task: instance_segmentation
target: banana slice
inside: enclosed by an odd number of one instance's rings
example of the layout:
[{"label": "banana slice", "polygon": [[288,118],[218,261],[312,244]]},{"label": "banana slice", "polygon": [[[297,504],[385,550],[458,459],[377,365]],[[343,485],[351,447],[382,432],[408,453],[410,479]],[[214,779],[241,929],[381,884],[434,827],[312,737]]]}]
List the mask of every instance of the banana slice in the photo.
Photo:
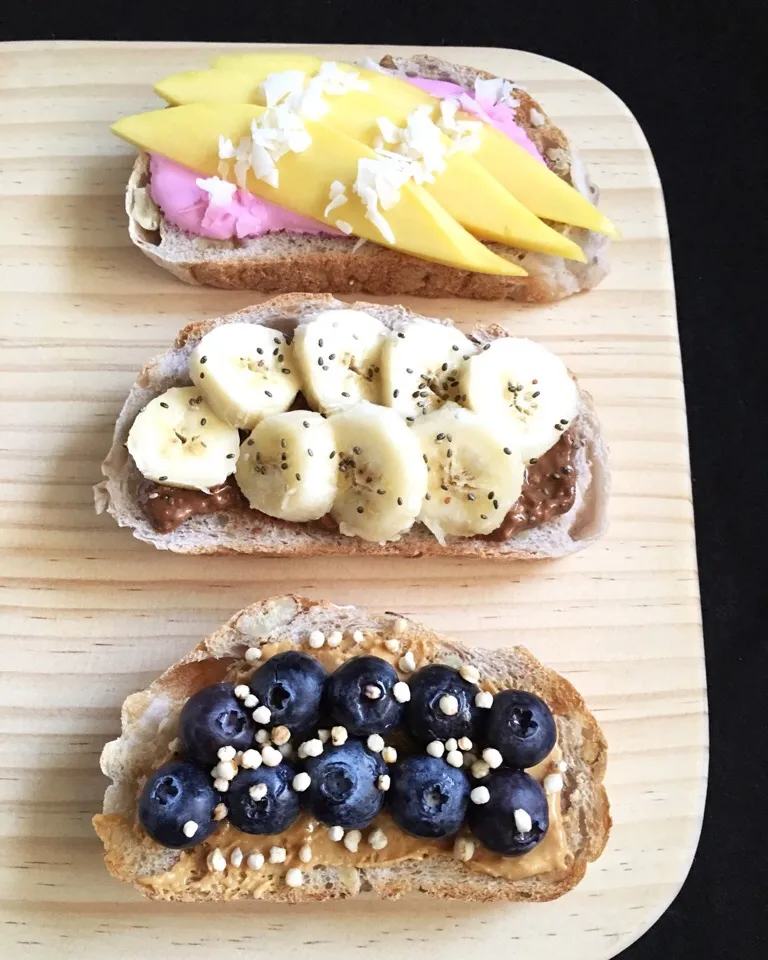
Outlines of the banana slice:
[{"label": "banana slice", "polygon": [[302,376],[302,389],[311,405],[323,413],[350,406],[362,400],[380,402],[380,355],[386,329],[380,321],[365,312],[349,309],[323,311],[296,328],[294,339],[294,351]]},{"label": "banana slice", "polygon": [[331,513],[338,523],[342,534],[380,543],[396,539],[411,527],[421,506],[427,487],[427,470],[416,438],[401,417],[395,411],[366,402],[362,402],[331,416],[328,421],[333,429],[337,454],[339,483],[337,495]]},{"label": "banana slice", "polygon": [[460,378],[460,388],[465,406],[500,424],[510,444],[527,464],[533,461],[555,444],[577,413],[579,404],[578,389],[562,360],[540,344],[521,338],[502,338],[485,345],[463,368]]},{"label": "banana slice", "polygon": [[127,448],[141,474],[149,479],[172,486],[208,491],[212,487],[223,483],[235,468],[240,441],[237,429],[218,418],[197,387],[176,387],[153,399],[137,416],[128,435]]},{"label": "banana slice", "polygon": [[412,320],[399,325],[385,341],[381,356],[383,402],[400,413],[412,422],[417,416],[427,414],[450,400],[457,401],[461,398],[459,371],[464,362],[476,351],[476,346],[456,328],[419,320]]},{"label": "banana slice", "polygon": [[252,507],[270,516],[297,522],[316,520],[330,512],[336,493],[338,471],[334,451],[334,435],[329,423],[318,413],[297,410],[283,413],[261,420],[242,445],[236,471],[236,481]]},{"label": "banana slice", "polygon": [[506,514],[520,496],[524,479],[524,464],[486,419],[451,402],[419,420],[411,428],[428,463],[428,488],[419,518],[443,544],[445,534],[463,537],[490,533],[500,526]]},{"label": "banana slice", "polygon": [[192,379],[218,416],[238,428],[251,429],[265,417],[288,410],[301,387],[291,348],[279,331],[258,324],[234,323],[219,326],[204,336],[192,351],[189,360],[189,372]]}]

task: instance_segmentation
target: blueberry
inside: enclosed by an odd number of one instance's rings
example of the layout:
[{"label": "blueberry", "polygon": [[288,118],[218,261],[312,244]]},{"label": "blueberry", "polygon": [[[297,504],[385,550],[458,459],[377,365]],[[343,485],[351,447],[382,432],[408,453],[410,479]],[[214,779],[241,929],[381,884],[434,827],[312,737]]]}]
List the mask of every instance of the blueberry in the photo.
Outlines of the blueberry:
[{"label": "blueberry", "polygon": [[191,760],[208,767],[215,765],[218,761],[217,753],[220,747],[231,745],[237,750],[246,750],[252,745],[255,729],[250,713],[234,695],[232,683],[219,683],[202,688],[188,700],[181,711],[179,732],[186,754]]},{"label": "blueberry", "polygon": [[375,656],[360,656],[347,661],[331,675],[326,688],[326,701],[329,714],[335,723],[345,726],[349,733],[358,736],[366,736],[373,733],[383,733],[395,727],[401,721],[403,706],[393,697],[392,688],[399,678],[395,670],[387,661]]},{"label": "blueberry", "polygon": [[[277,834],[288,828],[297,818],[300,812],[299,796],[292,788],[292,781],[297,771],[284,760],[276,767],[261,766],[258,770],[241,770],[231,783],[226,798],[230,822],[241,831],[250,834]],[[262,797],[254,798],[251,794],[251,788],[260,785],[266,786],[266,791]]]},{"label": "blueberry", "polygon": [[387,772],[387,766],[379,753],[373,753],[359,740],[349,739],[343,746],[333,747],[326,743],[323,753],[306,761],[305,768],[311,779],[310,787],[302,794],[304,804],[316,819],[329,826],[337,825],[349,829],[359,829],[367,826],[383,807],[385,795],[377,786],[378,777]]},{"label": "blueberry", "polygon": [[401,761],[395,768],[389,793],[389,809],[394,820],[406,832],[420,837],[437,838],[456,833],[462,824],[468,803],[470,788],[468,779],[462,770],[450,766],[443,760],[424,754],[410,756]]},{"label": "blueberry", "polygon": [[[405,708],[406,723],[412,735],[422,743],[466,736],[474,740],[478,737],[482,711],[475,706],[475,697],[478,692],[477,686],[463,679],[455,668],[434,664],[423,668],[414,673],[409,681],[411,697]],[[451,707],[455,698],[456,714],[445,713],[441,706],[442,697],[447,697]]]},{"label": "blueberry", "polygon": [[[508,856],[519,856],[532,850],[545,836],[549,823],[547,799],[544,790],[536,780],[522,771],[503,768],[490,774],[483,782],[490,792],[490,800],[483,805],[470,804],[468,820],[472,832],[489,850]],[[529,818],[531,823],[530,830],[523,830],[519,821]],[[517,810],[518,818],[514,817]]]},{"label": "blueberry", "polygon": [[325,668],[314,658],[298,651],[286,651],[270,658],[252,674],[249,686],[260,702],[272,712],[269,726],[283,725],[288,727],[294,737],[300,737],[316,729],[318,725],[322,694],[327,675]]},{"label": "blueberry", "polygon": [[[150,836],[165,847],[178,848],[190,847],[204,840],[218,828],[219,824],[213,820],[213,810],[220,801],[220,795],[214,790],[210,776],[189,761],[175,760],[167,763],[151,774],[140,797],[138,808],[140,822]],[[197,824],[197,829],[191,837],[184,835],[183,828],[189,820]]]},{"label": "blueberry", "polygon": [[487,722],[486,738],[489,745],[497,748],[508,765],[519,768],[529,768],[543,760],[551,751],[557,739],[556,725],[552,714],[546,703],[534,694],[520,690],[505,690],[495,695]]}]

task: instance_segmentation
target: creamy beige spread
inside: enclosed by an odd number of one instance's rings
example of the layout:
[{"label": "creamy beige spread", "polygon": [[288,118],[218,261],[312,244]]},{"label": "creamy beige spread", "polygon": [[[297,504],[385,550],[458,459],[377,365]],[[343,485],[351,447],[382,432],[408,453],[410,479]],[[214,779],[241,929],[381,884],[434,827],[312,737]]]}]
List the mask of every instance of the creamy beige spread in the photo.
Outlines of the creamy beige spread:
[{"label": "creamy beige spread", "polygon": [[[355,868],[389,866],[410,859],[425,859],[440,855],[452,857],[456,835],[431,841],[408,835],[397,826],[385,810],[365,829],[357,852],[349,851],[341,841],[331,841],[326,826],[320,824],[304,811],[286,832],[276,835],[254,835],[243,833],[224,820],[219,830],[201,844],[179,853],[179,859],[172,868],[156,875],[137,878],[140,884],[181,898],[185,888],[194,883],[197,891],[209,888],[221,897],[223,888],[239,894],[250,893],[255,897],[294,866],[306,871],[318,866],[339,868],[342,882],[355,892],[361,884]],[[488,850],[464,826],[458,835],[474,842],[474,856],[463,864],[469,871],[512,880],[568,869],[572,860],[568,847],[561,807],[561,793],[548,794],[549,827],[544,839],[531,851],[519,857],[506,857]],[[417,666],[440,661],[432,643],[423,639],[406,643],[398,654],[387,650],[381,635],[366,638],[351,651],[348,645],[334,649],[325,647],[310,652],[331,672],[352,655],[374,654],[396,666],[406,649],[412,651]],[[238,660],[216,677],[206,677],[206,684],[220,680],[244,683],[258,665]],[[549,756],[527,772],[541,782],[547,774],[557,772],[557,763],[563,757],[557,744]],[[207,857],[217,847],[227,859],[226,872],[208,872]],[[262,645],[263,656],[259,663],[287,649],[296,649],[291,640]],[[366,838],[378,826],[387,836],[387,847],[374,851]],[[259,870],[246,866],[250,853],[263,853],[266,863]],[[269,863],[272,846],[283,847],[286,852],[285,862]],[[312,860],[304,864],[299,858],[299,849],[305,844],[311,846]],[[504,688],[480,678],[479,688],[495,693]],[[238,868],[230,863],[231,852],[239,847],[244,858]],[[138,823],[133,829],[145,836]]]}]

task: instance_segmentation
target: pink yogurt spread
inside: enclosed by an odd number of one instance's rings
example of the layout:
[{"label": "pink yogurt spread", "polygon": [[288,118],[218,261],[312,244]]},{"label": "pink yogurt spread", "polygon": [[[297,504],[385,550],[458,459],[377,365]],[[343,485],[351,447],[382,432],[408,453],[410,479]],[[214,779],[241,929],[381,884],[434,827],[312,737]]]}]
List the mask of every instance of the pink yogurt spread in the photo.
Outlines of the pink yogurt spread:
[{"label": "pink yogurt spread", "polygon": [[236,190],[230,203],[224,206],[211,203],[210,195],[195,183],[200,174],[158,154],[152,154],[151,159],[151,195],[168,221],[191,234],[219,240],[262,236],[268,233],[283,231],[306,234],[337,234],[332,228],[254,195],[243,189]]},{"label": "pink yogurt spread", "polygon": [[[152,154],[150,188],[152,197],[168,221],[190,234],[221,240],[236,238],[259,237],[273,232],[286,231],[302,234],[342,235],[325,224],[293,212],[242,189],[237,189],[229,203],[223,206],[211,203],[210,195],[196,184],[200,174],[158,154]],[[506,104],[476,98],[476,94],[450,82],[407,77],[407,81],[439,99],[458,98],[463,109],[495,127],[541,161],[535,146],[523,128],[515,122],[513,109]]]}]

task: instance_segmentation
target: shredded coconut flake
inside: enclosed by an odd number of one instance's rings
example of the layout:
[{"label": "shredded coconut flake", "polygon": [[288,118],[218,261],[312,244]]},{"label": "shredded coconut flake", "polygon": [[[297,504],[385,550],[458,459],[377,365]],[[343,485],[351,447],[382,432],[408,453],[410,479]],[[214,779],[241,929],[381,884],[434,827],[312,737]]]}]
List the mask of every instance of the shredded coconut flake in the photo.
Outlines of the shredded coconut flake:
[{"label": "shredded coconut flake", "polygon": [[361,91],[368,91],[370,87],[369,82],[360,77],[359,71],[349,70],[343,70],[336,62],[328,61],[323,63],[317,75],[316,79],[322,82],[323,90],[330,95],[340,95],[354,90]]},{"label": "shredded coconut flake", "polygon": [[213,206],[226,206],[230,204],[237,189],[237,185],[215,176],[210,178],[196,178],[196,185],[201,189],[208,193],[210,198],[209,203]]},{"label": "shredded coconut flake", "polygon": [[218,154],[220,159],[234,159],[236,156],[236,149],[233,144],[232,141],[220,135],[219,138],[219,143]]},{"label": "shredded coconut flake", "polygon": [[484,79],[478,77],[475,81],[474,88],[477,100],[481,102],[489,102],[495,105],[499,103],[503,103],[512,108],[518,107],[519,102],[512,97],[512,89],[513,85],[509,81],[498,78]]},{"label": "shredded coconut flake", "polygon": [[451,145],[448,151],[449,156],[456,152],[474,153],[480,147],[480,137],[479,132],[483,126],[482,121],[474,120],[457,119],[456,115],[461,106],[459,100],[452,98],[447,98],[440,101],[439,107],[440,117],[435,124],[440,131],[451,140]]},{"label": "shredded coconut flake", "polygon": [[395,244],[395,238],[391,227],[379,208],[385,211],[392,208],[400,199],[400,189],[411,178],[413,162],[397,155],[385,156],[380,155],[374,158],[361,158],[358,162],[357,178],[352,189],[366,207],[365,218],[372,222],[390,244]]},{"label": "shredded coconut flake", "polygon": [[[426,105],[416,108],[409,116],[405,127],[398,127],[386,117],[379,117],[377,121],[383,142],[377,153],[393,160],[399,155],[413,161],[411,168],[411,175],[417,184],[433,183],[435,174],[445,171],[448,147],[439,128],[430,117],[432,107]],[[391,151],[384,148],[383,144],[387,144],[393,147]]]},{"label": "shredded coconut flake", "polygon": [[304,71],[290,70],[276,72],[268,75],[261,85],[261,89],[267,108],[272,108],[291,96],[295,96],[303,91],[306,77]]},{"label": "shredded coconut flake", "polygon": [[324,216],[327,218],[333,210],[347,203],[348,199],[345,185],[336,179],[331,184],[329,191],[329,202],[324,211]]}]

